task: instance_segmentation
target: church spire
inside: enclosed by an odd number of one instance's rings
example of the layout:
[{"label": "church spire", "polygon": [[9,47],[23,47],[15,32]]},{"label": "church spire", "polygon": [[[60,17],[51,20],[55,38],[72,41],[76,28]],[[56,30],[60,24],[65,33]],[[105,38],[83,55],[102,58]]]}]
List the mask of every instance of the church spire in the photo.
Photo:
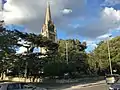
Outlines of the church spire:
[{"label": "church spire", "polygon": [[[42,27],[41,34],[42,35],[45,37],[46,37],[50,40],[51,40],[56,43],[57,41],[57,35],[55,26],[53,22],[52,23],[51,15],[50,6],[49,2],[47,2],[47,6],[46,10],[44,23]],[[48,52],[49,50],[48,51],[47,47],[41,47],[40,51],[41,49],[41,53],[45,53],[44,54]]]},{"label": "church spire", "polygon": [[47,5],[45,17],[45,22],[44,22],[47,26],[49,20],[50,22],[51,20],[51,16],[50,5],[48,1],[47,4]]}]

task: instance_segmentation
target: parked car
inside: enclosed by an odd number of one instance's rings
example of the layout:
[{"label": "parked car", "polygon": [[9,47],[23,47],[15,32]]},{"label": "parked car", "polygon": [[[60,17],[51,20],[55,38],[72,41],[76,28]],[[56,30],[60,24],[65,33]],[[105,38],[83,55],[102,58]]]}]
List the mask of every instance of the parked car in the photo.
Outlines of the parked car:
[{"label": "parked car", "polygon": [[109,90],[120,90],[120,78],[119,80],[115,82],[115,83],[110,85],[109,88]]},{"label": "parked car", "polygon": [[3,82],[5,83],[0,83],[0,90],[47,90],[47,89],[34,86],[34,85],[26,83],[22,83],[10,82]]},{"label": "parked car", "polygon": [[120,75],[116,74],[111,74],[113,75],[109,74],[105,76],[106,82],[106,83],[110,85],[111,84],[112,84],[116,83],[119,79]]}]

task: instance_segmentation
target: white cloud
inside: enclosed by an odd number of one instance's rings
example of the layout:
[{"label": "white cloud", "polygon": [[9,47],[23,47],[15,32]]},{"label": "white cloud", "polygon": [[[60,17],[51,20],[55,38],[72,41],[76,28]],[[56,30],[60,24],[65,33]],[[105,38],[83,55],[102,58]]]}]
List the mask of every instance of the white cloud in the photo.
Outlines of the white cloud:
[{"label": "white cloud", "polygon": [[101,11],[100,16],[97,20],[96,18],[96,21],[92,21],[91,23],[84,26],[79,27],[75,28],[72,29],[74,30],[70,30],[68,34],[73,35],[77,35],[90,38],[96,38],[102,35],[109,33],[110,29],[112,32],[112,30],[116,30],[119,26],[120,28],[120,10],[115,10],[114,8],[110,8],[106,7]]},{"label": "white cloud", "polygon": [[97,47],[96,42],[97,41],[91,40],[86,40],[87,46],[90,46],[94,48],[95,47]]},{"label": "white cloud", "polygon": [[112,35],[113,34],[106,34],[96,37],[101,40],[107,39],[108,37]]},{"label": "white cloud", "polygon": [[27,48],[23,47],[20,47],[18,51],[15,53],[23,53],[27,51]]},{"label": "white cloud", "polygon": [[69,27],[76,28],[80,27],[80,24],[74,24],[76,25],[72,24],[68,24]]},{"label": "white cloud", "polygon": [[[24,18],[24,13],[23,15],[22,11],[20,11],[18,7],[14,5],[11,4],[12,0],[8,0],[8,1],[5,5],[5,7],[4,5],[5,10],[3,14],[3,17],[1,18],[0,19],[3,19],[4,18],[6,22],[6,23],[12,24],[13,22],[14,20],[15,22],[20,20]],[[0,16],[2,16],[2,12],[1,11]],[[11,22],[12,22],[12,23],[11,23]]]},{"label": "white cloud", "polygon": [[31,42],[28,42],[20,39],[20,41],[18,41],[18,44],[23,45],[20,47],[19,48],[16,52],[17,53],[23,53],[27,51],[27,48],[24,47],[28,47]]},{"label": "white cloud", "polygon": [[87,43],[87,47],[86,52],[89,52],[93,50],[97,47],[97,41],[95,40],[83,40]]},{"label": "white cloud", "polygon": [[120,4],[120,0],[105,0],[103,4],[101,5],[104,6],[113,6],[117,4]]},{"label": "white cloud", "polygon": [[[27,52],[27,48],[26,48],[22,46],[15,52],[18,54],[22,53]],[[35,47],[33,51],[33,53],[40,52],[40,48]]]},{"label": "white cloud", "polygon": [[[73,27],[68,27],[68,24],[74,20],[78,21],[78,18],[82,17],[81,15],[82,11],[84,11],[83,7],[85,2],[85,0],[51,0],[52,4],[51,3],[51,8],[52,18],[55,24],[57,29],[62,30],[66,33],[73,36],[82,36],[91,38],[95,38],[102,35],[107,34],[110,29],[112,30],[117,28],[120,27],[120,10],[115,10],[114,8],[110,8],[106,7],[101,11],[100,16],[96,21],[93,21],[89,24],[82,26],[76,25]],[[4,15],[5,20],[6,24],[19,24],[26,25],[24,26],[28,29],[26,30],[30,32],[40,33],[41,27],[44,22],[44,17],[45,13],[46,3],[47,0],[35,0],[30,2],[29,0],[8,0],[8,3],[5,4],[5,9],[10,12],[5,12]],[[63,13],[60,11],[63,10]],[[62,13],[66,14],[68,15],[63,15],[64,14]],[[80,10],[80,12],[77,11]],[[85,20],[87,21],[86,18]]]},{"label": "white cloud", "polygon": [[101,18],[105,21],[109,22],[109,21],[113,23],[113,24],[117,24],[120,20],[120,10],[115,10],[115,9],[111,7],[112,8],[105,7],[101,14],[102,14],[102,17]]},{"label": "white cloud", "polygon": [[72,10],[70,9],[63,9],[62,12],[63,14],[67,14],[72,13]]},{"label": "white cloud", "polygon": [[[4,13],[4,17],[6,24],[18,24],[25,25],[26,29],[27,27],[29,32],[40,33],[41,28],[43,23],[44,23],[44,18],[46,6],[46,1],[48,0],[35,0],[30,2],[30,0],[8,0],[8,1],[5,5],[5,10],[10,11]],[[77,9],[79,9],[79,11],[84,4],[84,0],[76,0],[72,1],[66,0],[50,0],[51,4],[52,2],[51,7],[52,19],[54,20],[54,24],[55,23],[57,28],[66,26],[68,24],[69,20],[70,20],[74,18],[79,17],[79,16],[81,12],[78,12],[70,13],[72,9],[72,12],[76,10]],[[68,14],[66,18],[65,16],[64,18],[64,16],[61,12],[62,9],[64,14]],[[68,12],[69,13],[71,14],[69,16]],[[66,9],[69,8],[71,9]],[[68,17],[70,16],[71,18]]]},{"label": "white cloud", "polygon": [[120,25],[117,29],[116,27],[116,32],[120,32]]}]

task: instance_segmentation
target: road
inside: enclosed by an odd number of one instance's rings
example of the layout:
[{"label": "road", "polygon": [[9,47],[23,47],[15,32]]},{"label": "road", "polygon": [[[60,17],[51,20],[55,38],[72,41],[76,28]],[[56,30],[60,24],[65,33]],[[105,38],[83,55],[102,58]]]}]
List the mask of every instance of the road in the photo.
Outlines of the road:
[{"label": "road", "polygon": [[[100,85],[96,85],[84,87],[72,88],[64,89],[60,89],[62,90],[108,90],[108,88],[106,84],[102,84]],[[59,90],[59,89],[55,89],[58,90]]]},{"label": "road", "polygon": [[106,84],[102,84],[100,85],[96,85],[92,86],[84,87],[80,89],[74,89],[77,90],[108,90],[108,88]]},{"label": "road", "polygon": [[[86,86],[83,85],[82,87],[82,84],[71,85],[69,84],[61,84],[57,85],[56,83],[56,85],[52,85],[52,84],[48,86],[48,84],[44,86],[44,88],[48,88],[48,90],[108,90],[108,86],[106,85],[105,81],[103,82],[102,80],[103,83],[95,85],[91,84],[92,85],[87,84],[87,86],[85,85]],[[43,85],[42,84],[42,86],[43,86]]]},{"label": "road", "polygon": [[83,87],[71,88],[73,87],[65,88],[57,88],[51,89],[53,88],[47,90],[108,90],[108,86],[105,84],[99,84],[101,85],[96,85]]}]

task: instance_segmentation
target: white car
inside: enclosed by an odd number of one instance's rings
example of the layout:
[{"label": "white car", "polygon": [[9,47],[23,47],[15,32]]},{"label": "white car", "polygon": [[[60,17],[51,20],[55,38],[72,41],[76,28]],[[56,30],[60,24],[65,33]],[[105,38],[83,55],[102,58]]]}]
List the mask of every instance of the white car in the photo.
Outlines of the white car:
[{"label": "white car", "polygon": [[23,83],[9,82],[5,82],[7,83],[0,83],[0,90],[48,90],[44,88],[37,87],[31,84]]}]

